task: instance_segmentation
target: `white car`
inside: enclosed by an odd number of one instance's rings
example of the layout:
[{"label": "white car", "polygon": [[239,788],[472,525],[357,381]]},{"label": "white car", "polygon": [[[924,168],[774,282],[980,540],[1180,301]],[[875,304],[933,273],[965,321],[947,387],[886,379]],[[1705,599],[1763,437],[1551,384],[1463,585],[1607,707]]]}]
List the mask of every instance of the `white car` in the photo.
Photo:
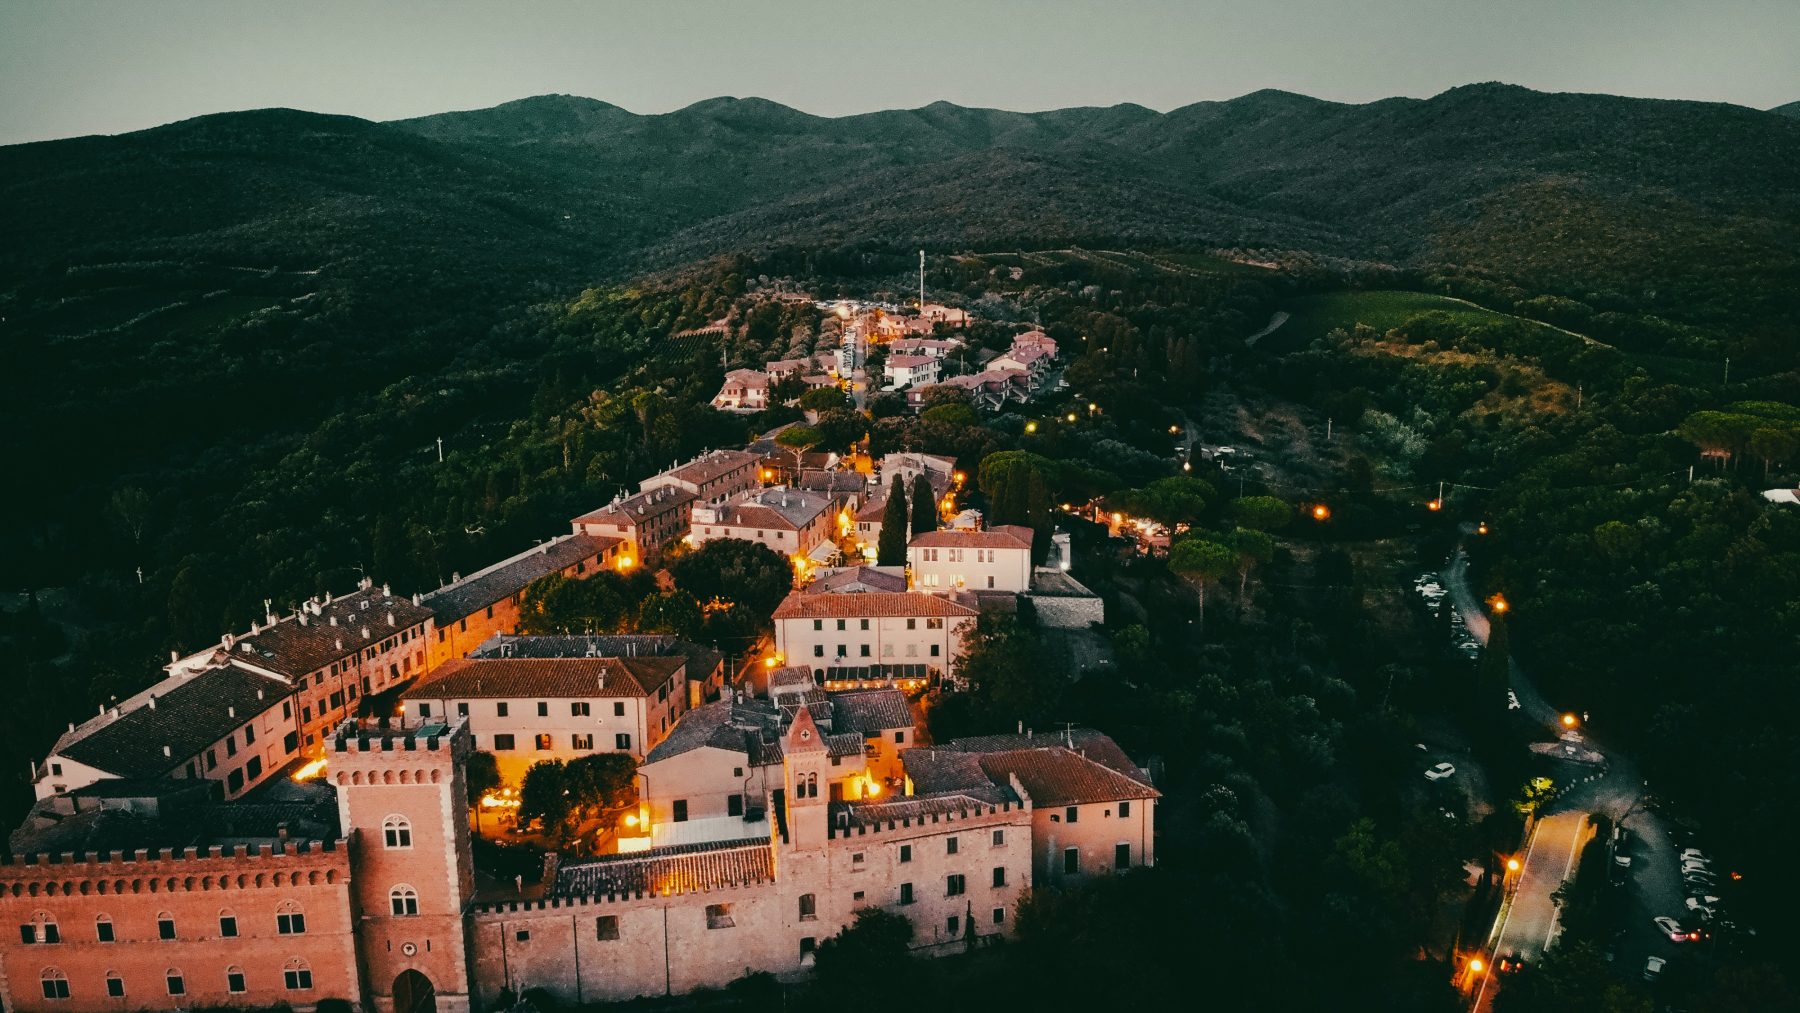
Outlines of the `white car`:
[{"label": "white car", "polygon": [[1667,916],[1658,916],[1653,919],[1653,923],[1673,941],[1679,942],[1688,940],[1688,933],[1675,918]]},{"label": "white car", "polygon": [[1692,910],[1704,907],[1709,907],[1718,903],[1721,899],[1716,896],[1691,896],[1686,899],[1686,905],[1688,909]]},{"label": "white car", "polygon": [[1705,855],[1700,849],[1691,847],[1683,850],[1681,856],[1683,860],[1695,859],[1702,860],[1707,860]]},{"label": "white car", "polygon": [[1667,963],[1665,958],[1653,956],[1648,958],[1643,975],[1644,981],[1654,981],[1659,977]]},{"label": "white car", "polygon": [[1432,781],[1439,781],[1453,776],[1456,772],[1455,766],[1447,762],[1441,762],[1428,769],[1424,774],[1426,779]]}]

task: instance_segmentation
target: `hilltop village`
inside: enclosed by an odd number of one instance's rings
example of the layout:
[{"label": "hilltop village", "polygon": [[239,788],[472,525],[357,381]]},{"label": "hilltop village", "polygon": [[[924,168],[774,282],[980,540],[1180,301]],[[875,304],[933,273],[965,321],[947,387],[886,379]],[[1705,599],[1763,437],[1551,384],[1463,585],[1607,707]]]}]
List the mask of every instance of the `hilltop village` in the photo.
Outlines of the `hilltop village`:
[{"label": "hilltop village", "polygon": [[[874,908],[904,916],[918,954],[965,952],[1012,934],[1017,902],[1035,884],[1066,883],[1154,864],[1157,791],[1148,772],[1101,730],[1069,727],[930,742],[921,711],[931,695],[958,688],[967,644],[983,616],[1030,611],[1044,628],[1078,641],[1104,619],[1102,601],[1075,578],[1067,533],[992,522],[969,508],[971,476],[953,457],[905,451],[842,454],[813,451],[805,420],[670,466],[528,550],[430,590],[400,590],[373,580],[277,609],[198,652],[171,654],[162,680],[68,728],[31,774],[36,803],[9,843],[15,859],[0,867],[0,900],[21,930],[0,948],[5,1008],[32,1011],[208,1006],[313,1008],[329,998],[384,1012],[487,1009],[534,988],[569,1003],[681,994],[759,972],[802,977],[822,944]],[[946,378],[939,367],[962,356],[966,312],[928,304],[917,314],[839,302],[843,344],[835,353],[731,372],[713,405],[746,413],[827,388],[859,400],[876,386],[922,409],[939,386],[958,389],[977,407],[996,408],[1056,385],[1057,342],[1036,329]],[[791,568],[792,585],[764,621],[771,635],[740,654],[666,633],[532,635],[521,631],[546,592],[609,576],[650,574],[666,590],[670,559],[763,546]],[[538,768],[576,769],[595,757],[615,757],[627,783],[566,835],[519,810]],[[541,868],[516,871],[484,859],[523,839],[546,842]]]}]

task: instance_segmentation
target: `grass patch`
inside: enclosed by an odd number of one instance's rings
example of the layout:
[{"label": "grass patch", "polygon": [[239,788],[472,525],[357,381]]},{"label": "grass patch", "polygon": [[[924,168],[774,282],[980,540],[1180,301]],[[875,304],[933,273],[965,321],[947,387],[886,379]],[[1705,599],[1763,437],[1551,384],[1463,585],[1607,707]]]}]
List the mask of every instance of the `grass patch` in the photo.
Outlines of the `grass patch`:
[{"label": "grass patch", "polygon": [[1349,330],[1362,323],[1384,333],[1423,313],[1434,312],[1446,314],[1456,321],[1473,325],[1512,319],[1504,315],[1443,296],[1403,291],[1350,291],[1303,296],[1282,307],[1291,314],[1289,320],[1273,333],[1262,339],[1257,346],[1278,354],[1301,349],[1337,328]]}]

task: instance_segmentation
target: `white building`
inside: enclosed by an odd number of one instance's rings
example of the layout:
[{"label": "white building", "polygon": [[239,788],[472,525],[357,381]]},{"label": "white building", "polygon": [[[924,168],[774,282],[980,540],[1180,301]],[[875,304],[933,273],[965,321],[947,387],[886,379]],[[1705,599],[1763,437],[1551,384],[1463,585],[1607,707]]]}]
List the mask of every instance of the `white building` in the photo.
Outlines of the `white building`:
[{"label": "white building", "polygon": [[914,535],[907,549],[912,585],[916,590],[995,590],[1022,593],[1030,589],[1032,571],[1031,554],[1033,531],[1024,526],[998,526],[987,530],[938,530]]},{"label": "white building", "polygon": [[851,685],[920,683],[952,673],[961,654],[965,630],[980,613],[974,596],[948,593],[882,592],[808,593],[804,590],[790,594],[774,612],[777,651],[790,666],[809,666],[828,688]]},{"label": "white building", "polygon": [[[840,524],[836,498],[827,495],[802,489],[775,487],[745,494],[727,503],[708,507],[695,506],[692,513],[690,536],[695,545],[718,539],[737,539],[756,542],[791,557],[804,557],[832,539]],[[847,512],[841,523],[847,529],[850,521]]]},{"label": "white building", "polygon": [[896,390],[916,385],[935,384],[939,377],[939,360],[931,355],[890,355],[883,368],[888,390]]},{"label": "white building", "polygon": [[728,373],[720,391],[711,402],[714,408],[730,411],[758,411],[768,407],[768,397],[771,380],[769,376],[761,371],[746,369],[736,369]]}]

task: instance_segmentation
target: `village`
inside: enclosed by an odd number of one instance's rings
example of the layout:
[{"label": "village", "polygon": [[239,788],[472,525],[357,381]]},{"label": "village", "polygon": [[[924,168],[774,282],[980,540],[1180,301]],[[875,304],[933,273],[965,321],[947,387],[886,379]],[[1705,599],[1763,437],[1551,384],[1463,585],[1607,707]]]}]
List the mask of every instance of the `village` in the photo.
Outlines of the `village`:
[{"label": "village", "polygon": [[[406,593],[372,580],[277,609],[199,652],[171,655],[162,680],[70,727],[32,773],[36,804],[10,840],[16,860],[0,868],[0,897],[23,930],[0,951],[11,1009],[115,1009],[119,1003],[311,1007],[330,997],[378,1010],[480,1009],[535,988],[572,1004],[720,988],[748,971],[804,976],[821,944],[876,906],[909,919],[916,953],[964,952],[1011,934],[1016,903],[1033,884],[1076,882],[1154,864],[1157,788],[1103,730],[1066,727],[931,742],[922,714],[931,697],[958,689],[965,646],[980,617],[1029,609],[1046,630],[1097,641],[1103,603],[1076,578],[1068,533],[988,521],[970,502],[974,462],[917,452],[839,454],[812,449],[808,415],[740,448],[714,449],[643,479],[636,490],[570,519],[570,531],[437,588]],[[911,313],[844,301],[821,305],[842,327],[836,353],[730,372],[713,406],[747,413],[827,387],[859,398],[877,384],[920,411],[933,387],[952,387],[983,409],[1026,400],[1056,384],[1057,342],[1034,328],[974,367],[964,364],[966,312],[928,303]],[[791,584],[751,649],[734,653],[666,633],[523,635],[520,618],[546,583],[643,574],[670,591],[669,559],[727,545],[765,547],[791,567]],[[536,778],[576,776],[613,780],[553,817],[522,812]],[[58,952],[53,975],[40,971],[46,947]]]}]

